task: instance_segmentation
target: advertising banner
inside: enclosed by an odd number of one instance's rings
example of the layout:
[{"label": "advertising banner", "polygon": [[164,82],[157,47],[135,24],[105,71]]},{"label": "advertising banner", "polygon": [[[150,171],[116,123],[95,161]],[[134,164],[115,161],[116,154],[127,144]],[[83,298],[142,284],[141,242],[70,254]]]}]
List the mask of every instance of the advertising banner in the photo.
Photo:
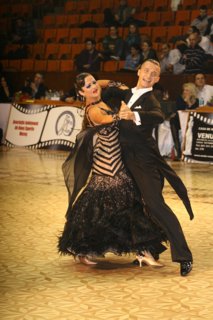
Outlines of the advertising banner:
[{"label": "advertising banner", "polygon": [[185,142],[183,154],[184,154],[184,160],[190,162],[202,161],[207,162],[213,162],[213,113],[209,113],[191,112],[188,119],[187,128],[185,138]]},{"label": "advertising banner", "polygon": [[59,105],[27,104],[13,104],[11,108],[5,140],[5,144],[10,147],[15,146],[22,146],[34,149],[57,149],[66,150],[74,146],[76,137],[81,128],[84,112],[81,108],[73,106]]}]

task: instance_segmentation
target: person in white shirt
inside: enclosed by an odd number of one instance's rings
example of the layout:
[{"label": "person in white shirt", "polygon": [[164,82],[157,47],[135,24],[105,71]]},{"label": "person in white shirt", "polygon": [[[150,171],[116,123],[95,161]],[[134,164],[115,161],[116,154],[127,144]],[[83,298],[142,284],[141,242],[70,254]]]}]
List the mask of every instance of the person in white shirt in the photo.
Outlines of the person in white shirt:
[{"label": "person in white shirt", "polygon": [[204,74],[203,73],[199,73],[195,75],[195,84],[198,90],[198,95],[199,101],[203,100],[202,103],[204,106],[208,104],[208,103],[213,97],[213,86],[211,85],[206,84],[206,78]]}]

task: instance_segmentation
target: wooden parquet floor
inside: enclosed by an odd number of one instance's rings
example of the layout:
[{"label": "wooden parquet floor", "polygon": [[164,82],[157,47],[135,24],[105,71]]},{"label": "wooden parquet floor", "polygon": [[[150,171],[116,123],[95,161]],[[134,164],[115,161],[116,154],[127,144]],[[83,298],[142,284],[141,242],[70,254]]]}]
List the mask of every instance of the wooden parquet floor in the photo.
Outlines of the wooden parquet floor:
[{"label": "wooden parquet floor", "polygon": [[195,219],[190,221],[182,203],[167,183],[164,194],[167,202],[173,209],[179,218],[189,244],[194,256],[194,268],[188,277],[179,277],[179,264],[171,262],[170,249],[161,255],[161,260],[166,266],[160,269],[152,269],[148,267],[139,268],[131,264],[133,256],[118,257],[112,254],[108,254],[105,259],[99,259],[99,264],[95,266],[85,266],[75,261],[70,257],[59,256],[56,248],[58,236],[63,227],[68,198],[61,171],[61,166],[67,154],[62,152],[36,152],[20,148],[10,149],[1,148],[0,153],[0,277],[0,320],[103,320],[137,320],[188,320],[213,319],[213,230],[212,207],[213,174],[212,166],[205,164],[170,163],[182,178],[187,186],[195,213]]}]

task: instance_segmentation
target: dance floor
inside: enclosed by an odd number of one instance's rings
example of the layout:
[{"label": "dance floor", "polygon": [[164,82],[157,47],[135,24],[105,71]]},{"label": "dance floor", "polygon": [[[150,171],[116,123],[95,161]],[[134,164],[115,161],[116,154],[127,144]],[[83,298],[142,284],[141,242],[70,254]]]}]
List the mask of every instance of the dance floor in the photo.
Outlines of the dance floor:
[{"label": "dance floor", "polygon": [[0,218],[0,273],[1,277],[0,286],[0,320],[80,320],[84,319],[91,320],[133,320],[137,319],[142,320],[188,320],[213,319],[213,246],[212,192],[213,188],[212,166],[207,164],[193,164],[174,162],[170,163],[181,177],[187,186],[196,218],[191,222],[182,204],[168,184],[165,185],[164,194],[167,202],[173,209],[179,218],[190,247],[194,256],[194,269],[187,277],[180,277],[179,272],[179,264],[172,263],[169,249],[159,258],[166,266],[160,269],[153,269],[147,266],[142,268],[132,265],[133,255],[118,257],[110,253],[104,258],[98,259],[99,263],[94,266],[83,265],[67,256],[60,256],[57,252],[57,238],[63,227],[68,198],[61,171],[61,166],[68,153],[62,152],[32,151],[20,148],[8,149],[1,147],[0,152]]}]

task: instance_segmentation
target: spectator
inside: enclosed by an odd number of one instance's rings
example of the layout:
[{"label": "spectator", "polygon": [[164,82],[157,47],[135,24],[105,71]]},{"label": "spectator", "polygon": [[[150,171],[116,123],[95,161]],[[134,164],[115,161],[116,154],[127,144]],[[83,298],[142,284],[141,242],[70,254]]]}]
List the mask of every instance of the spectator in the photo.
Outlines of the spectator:
[{"label": "spectator", "polygon": [[[197,38],[197,42],[200,47],[204,49],[203,50],[207,53],[210,43],[210,41],[208,37],[206,36],[202,36],[200,33],[199,29],[196,27],[192,27],[193,31],[193,32],[196,36]],[[186,40],[189,46],[190,44],[189,38],[187,39]]]},{"label": "spectator", "polygon": [[6,79],[2,74],[0,77],[0,102],[3,103],[7,102],[11,102],[13,98],[13,93],[12,89],[10,85]]},{"label": "spectator", "polygon": [[61,101],[69,102],[73,102],[73,101],[77,100],[77,96],[76,92],[75,87],[72,87],[67,93],[63,94],[60,98]]},{"label": "spectator", "polygon": [[86,39],[85,42],[85,48],[84,50],[80,52],[80,54],[76,56],[75,61],[76,66],[78,71],[81,72],[85,72],[83,71],[90,72],[96,72],[100,70],[100,63],[101,59],[100,58],[99,53],[96,49],[96,44],[95,40],[91,39]]},{"label": "spectator", "polygon": [[36,73],[34,77],[34,79],[32,83],[31,81],[32,94],[32,98],[39,99],[44,99],[46,94],[47,89],[48,90],[44,83],[44,76],[40,73]]},{"label": "spectator", "polygon": [[180,125],[179,116],[177,111],[180,110],[194,109],[198,108],[199,104],[199,101],[197,97],[197,89],[194,83],[186,83],[184,84],[183,85],[183,90],[181,95],[177,97],[176,104],[176,112],[170,119],[170,123],[171,131],[174,143],[175,151],[176,149],[177,160],[181,159],[181,153],[182,155],[181,149],[181,145],[179,135]]},{"label": "spectator", "polygon": [[120,56],[117,55],[115,43],[112,41],[113,42],[109,42],[108,47],[108,48],[104,50],[101,53],[100,51],[99,57],[102,58],[100,59],[104,61],[113,60],[118,61],[120,60]]},{"label": "spectator", "polygon": [[123,26],[128,26],[133,20],[133,15],[135,14],[136,10],[135,8],[129,6],[127,2],[127,0],[120,0],[119,3],[119,5],[116,11],[114,16],[115,20],[118,24],[118,25]]},{"label": "spectator", "polygon": [[185,65],[185,73],[197,73],[202,72],[204,63],[206,58],[205,53],[205,52],[198,44],[199,40],[196,33],[192,33],[189,37],[189,43],[190,43],[189,47],[185,50],[184,54],[180,60],[180,63],[184,65]]},{"label": "spectator", "polygon": [[175,75],[183,73],[185,69],[185,65],[181,64],[180,61],[186,49],[188,48],[186,42],[182,41],[177,41],[175,44],[175,48],[170,50],[169,55],[169,59],[167,67],[167,70]]},{"label": "spectator", "polygon": [[175,12],[178,10],[178,7],[181,2],[181,0],[171,0],[171,10]]},{"label": "spectator", "polygon": [[211,34],[209,40],[210,40],[209,45],[206,51],[207,57],[210,61],[211,60],[213,59],[213,34]]},{"label": "spectator", "polygon": [[119,57],[119,59],[122,59],[124,56],[124,42],[122,38],[118,35],[118,27],[114,25],[114,26],[109,27],[109,33],[108,35],[104,37],[103,42],[102,41],[104,51],[110,50],[109,49],[109,44],[110,44],[114,43],[115,49],[115,56]]},{"label": "spectator", "polygon": [[208,24],[209,21],[208,20],[207,10],[208,10],[206,5],[201,5],[199,9],[200,11],[200,13],[191,23],[192,26],[196,26],[199,30],[202,36],[203,35],[204,35],[206,31]]},{"label": "spectator", "polygon": [[34,27],[32,20],[26,20],[22,18],[17,18],[15,21],[15,22],[12,33],[12,43],[27,44],[31,44],[35,42],[36,40],[36,35]]},{"label": "spectator", "polygon": [[25,80],[24,85],[21,89],[22,90],[20,90],[23,95],[29,98],[31,98],[33,94],[33,91],[31,87],[32,81],[28,76]]},{"label": "spectator", "polygon": [[213,10],[212,8],[212,12],[211,14],[208,18],[208,22],[206,30],[204,35],[206,36],[211,35],[213,34]]},{"label": "spectator", "polygon": [[171,49],[169,44],[167,43],[163,43],[161,47],[161,50],[159,55],[158,56],[160,64],[161,69],[161,73],[164,73],[169,71],[169,68],[168,67],[170,63],[169,56],[170,51]]},{"label": "spectator", "polygon": [[198,93],[197,95],[199,99],[199,102],[200,106],[204,105],[204,106],[208,104],[208,102],[210,102],[213,96],[213,86],[211,85],[206,84],[206,78],[204,74],[202,73],[200,73],[195,75],[195,84],[198,91]]},{"label": "spectator", "polygon": [[130,54],[126,57],[124,66],[124,70],[132,71],[136,71],[137,70],[139,65],[140,65],[141,59],[140,48],[139,46],[135,44],[130,47]]},{"label": "spectator", "polygon": [[158,58],[156,52],[152,47],[152,42],[149,40],[146,40],[142,41],[141,45],[142,53],[141,51],[142,61],[143,61],[147,59],[151,59],[159,61],[158,60]]},{"label": "spectator", "polygon": [[137,25],[133,23],[132,22],[129,26],[129,32],[125,40],[125,51],[126,55],[130,53],[130,48],[132,45],[136,45],[140,46],[141,39],[140,34],[139,34]]}]

